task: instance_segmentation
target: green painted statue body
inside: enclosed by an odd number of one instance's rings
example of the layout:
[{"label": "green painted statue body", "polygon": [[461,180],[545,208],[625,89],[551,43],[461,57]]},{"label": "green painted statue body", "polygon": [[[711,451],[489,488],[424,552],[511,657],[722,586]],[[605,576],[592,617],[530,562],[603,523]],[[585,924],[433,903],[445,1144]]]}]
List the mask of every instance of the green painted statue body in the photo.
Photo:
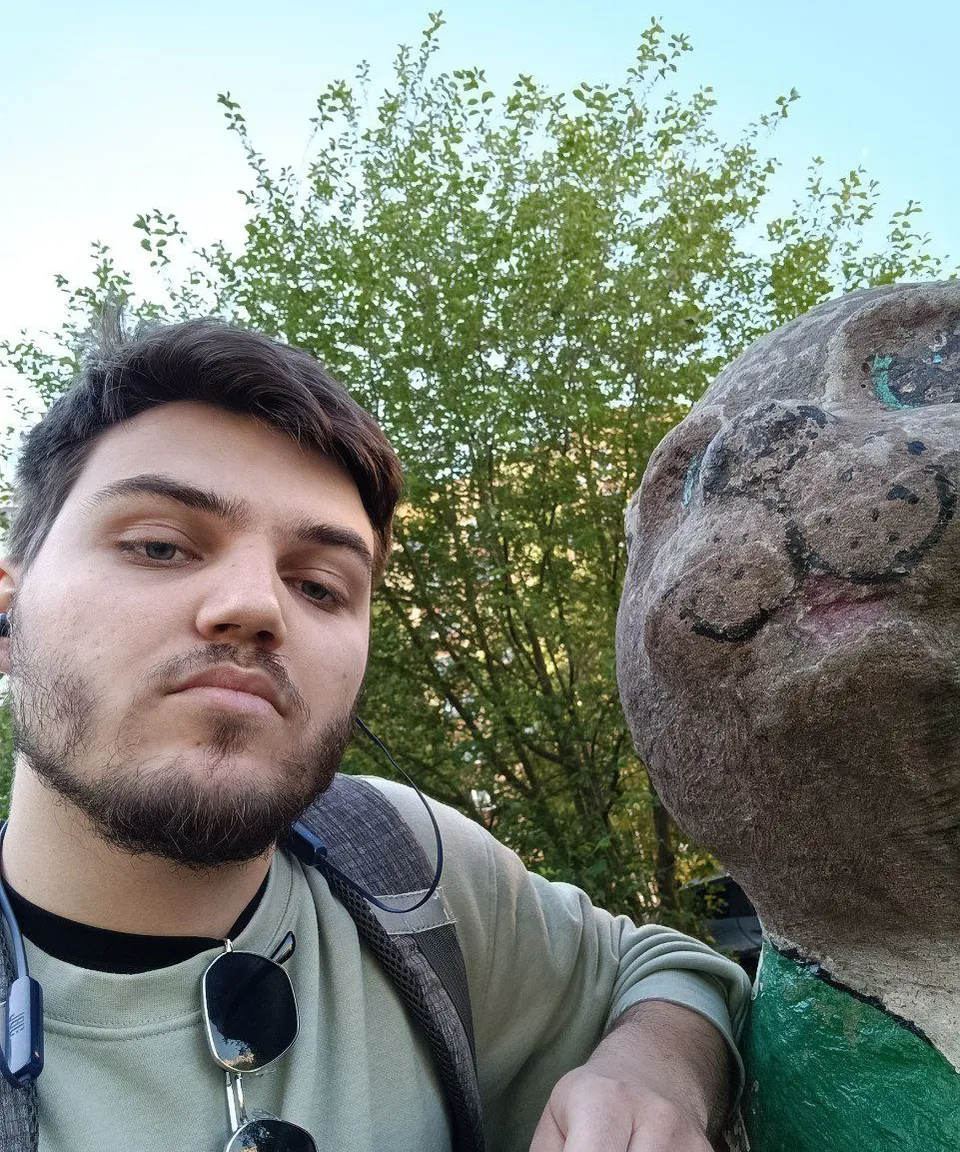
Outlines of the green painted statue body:
[{"label": "green painted statue body", "polygon": [[622,700],[637,746],[665,803],[686,831],[718,856],[756,905],[768,942],[756,995],[744,1120],[752,1152],[866,1152],[886,1148],[948,1152],[960,1147],[960,689],[960,283],[870,289],[828,303],[760,340],[724,372],[654,453],[627,516],[630,559],[618,624],[618,669]]},{"label": "green painted statue body", "polygon": [[749,1081],[742,1109],[751,1152],[827,1152],[854,1148],[863,1152],[928,1152],[960,1148],[960,1074],[926,1041],[878,1007],[828,983],[814,966],[789,958],[765,944],[757,979],[756,998],[743,1048]]}]

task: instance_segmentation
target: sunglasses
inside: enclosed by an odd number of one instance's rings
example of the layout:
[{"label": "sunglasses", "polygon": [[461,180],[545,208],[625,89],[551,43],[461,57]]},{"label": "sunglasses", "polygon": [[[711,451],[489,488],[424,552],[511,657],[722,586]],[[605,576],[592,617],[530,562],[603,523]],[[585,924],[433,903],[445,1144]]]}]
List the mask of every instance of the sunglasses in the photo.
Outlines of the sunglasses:
[{"label": "sunglasses", "polygon": [[296,1038],[300,1027],[294,988],[283,965],[293,954],[296,944],[294,933],[288,933],[269,957],[234,949],[227,939],[224,952],[207,967],[202,980],[202,1005],[208,1046],[214,1059],[226,1072],[227,1108],[231,1132],[223,1152],[318,1152],[314,1138],[302,1127],[258,1110],[247,1113],[243,1102],[242,1074],[259,1074],[284,1055]]}]

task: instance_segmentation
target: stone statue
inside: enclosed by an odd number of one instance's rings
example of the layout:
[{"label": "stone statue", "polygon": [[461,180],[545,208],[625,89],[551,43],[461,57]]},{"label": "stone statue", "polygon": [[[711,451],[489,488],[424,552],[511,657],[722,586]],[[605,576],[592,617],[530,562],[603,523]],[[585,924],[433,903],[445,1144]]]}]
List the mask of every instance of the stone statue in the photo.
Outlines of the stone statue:
[{"label": "stone statue", "polygon": [[631,555],[617,628],[620,691],[636,744],[667,807],[687,832],[714,852],[754,902],[766,934],[750,1032],[744,1117],[753,1152],[960,1149],[960,518],[960,282],[874,288],[831,301],[758,341],[724,371],[655,452],[626,516]]}]

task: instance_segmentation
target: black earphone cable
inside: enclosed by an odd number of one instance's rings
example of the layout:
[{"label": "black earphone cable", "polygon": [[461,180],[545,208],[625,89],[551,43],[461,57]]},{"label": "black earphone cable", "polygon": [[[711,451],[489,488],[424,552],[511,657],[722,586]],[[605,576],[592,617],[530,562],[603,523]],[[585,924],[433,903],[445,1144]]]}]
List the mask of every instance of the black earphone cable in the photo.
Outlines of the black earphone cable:
[{"label": "black earphone cable", "polygon": [[413,789],[425,808],[433,829],[436,848],[436,864],[433,878],[425,893],[409,906],[393,907],[372,894],[330,862],[323,844],[299,821],[293,826],[294,839],[290,846],[296,855],[324,871],[333,872],[342,883],[373,905],[385,912],[400,915],[411,913],[427,904],[439,887],[443,869],[444,857],[442,838],[438,823],[427,799],[417,784],[404,769],[400,767],[382,741],[366,725],[360,718],[355,717],[356,725],[384,754],[391,765]]}]

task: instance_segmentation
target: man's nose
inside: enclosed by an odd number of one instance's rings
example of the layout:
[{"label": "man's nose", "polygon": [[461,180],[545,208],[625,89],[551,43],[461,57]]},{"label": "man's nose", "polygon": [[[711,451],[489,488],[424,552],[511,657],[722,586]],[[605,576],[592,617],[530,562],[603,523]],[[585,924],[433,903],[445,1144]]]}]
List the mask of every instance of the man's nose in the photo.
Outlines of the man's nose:
[{"label": "man's nose", "polygon": [[912,569],[943,535],[956,506],[957,462],[949,463],[920,413],[890,414],[887,420],[840,417],[812,405],[767,401],[744,412],[711,442],[701,462],[700,479],[705,503],[741,500],[757,501],[783,521],[786,540],[798,567],[865,583],[899,577]]},{"label": "man's nose", "polygon": [[196,630],[206,640],[223,643],[251,643],[272,651],[278,649],[286,638],[286,623],[283,610],[284,586],[271,556],[249,548],[236,551],[208,569],[208,580],[196,614]]}]

